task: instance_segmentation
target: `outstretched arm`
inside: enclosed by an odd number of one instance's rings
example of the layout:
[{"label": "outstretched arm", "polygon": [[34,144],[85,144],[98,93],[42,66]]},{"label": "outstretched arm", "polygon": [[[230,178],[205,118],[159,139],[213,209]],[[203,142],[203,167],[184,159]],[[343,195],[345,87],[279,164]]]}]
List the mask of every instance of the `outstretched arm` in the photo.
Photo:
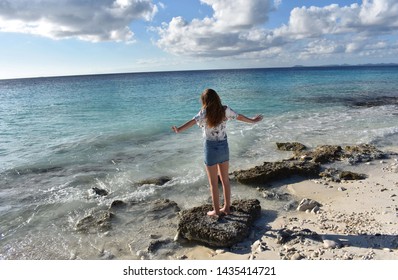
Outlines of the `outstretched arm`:
[{"label": "outstretched arm", "polygon": [[261,115],[256,115],[255,117],[251,118],[249,118],[241,114],[239,114],[237,118],[237,120],[249,123],[256,123],[262,120],[263,118],[263,116]]},{"label": "outstretched arm", "polygon": [[196,121],[193,119],[180,126],[180,127],[173,126],[172,128],[175,133],[179,133],[183,131],[188,129],[194,125],[195,125]]}]

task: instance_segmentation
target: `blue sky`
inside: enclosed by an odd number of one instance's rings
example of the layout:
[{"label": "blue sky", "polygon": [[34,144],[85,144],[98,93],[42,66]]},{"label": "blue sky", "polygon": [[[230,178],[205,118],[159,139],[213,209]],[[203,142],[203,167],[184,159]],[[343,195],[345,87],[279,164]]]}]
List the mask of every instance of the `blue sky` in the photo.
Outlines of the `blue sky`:
[{"label": "blue sky", "polygon": [[297,65],[354,64],[363,63],[398,62],[398,4],[396,0],[333,0],[329,1],[245,0],[98,0],[94,1],[64,0],[0,0],[0,79],[25,77],[154,71],[265,67],[281,67]]}]

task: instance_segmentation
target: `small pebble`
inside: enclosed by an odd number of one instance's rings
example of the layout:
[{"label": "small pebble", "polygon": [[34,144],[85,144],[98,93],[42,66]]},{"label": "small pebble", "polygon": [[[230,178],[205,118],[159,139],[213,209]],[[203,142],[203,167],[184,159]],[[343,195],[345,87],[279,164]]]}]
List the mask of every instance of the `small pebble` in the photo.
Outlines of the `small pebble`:
[{"label": "small pebble", "polygon": [[331,240],[329,240],[325,239],[324,241],[323,239],[323,247],[326,249],[334,249],[338,247],[338,245],[335,241]]}]

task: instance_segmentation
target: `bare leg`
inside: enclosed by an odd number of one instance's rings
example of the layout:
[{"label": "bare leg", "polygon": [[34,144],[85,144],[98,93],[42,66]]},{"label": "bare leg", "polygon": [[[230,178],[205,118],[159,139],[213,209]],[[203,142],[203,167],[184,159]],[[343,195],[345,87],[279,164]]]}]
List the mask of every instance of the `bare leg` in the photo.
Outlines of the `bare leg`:
[{"label": "bare leg", "polygon": [[216,216],[220,215],[220,211],[219,206],[220,202],[219,201],[218,178],[218,174],[217,165],[212,165],[214,166],[206,166],[206,169],[210,186],[211,195],[212,197],[213,207],[213,211],[209,211],[206,215],[212,216]]},{"label": "bare leg", "polygon": [[218,172],[219,172],[223,188],[224,198],[224,204],[223,208],[220,209],[220,211],[226,214],[230,214],[231,196],[231,192],[229,178],[229,161],[217,165],[219,166],[218,167]]}]

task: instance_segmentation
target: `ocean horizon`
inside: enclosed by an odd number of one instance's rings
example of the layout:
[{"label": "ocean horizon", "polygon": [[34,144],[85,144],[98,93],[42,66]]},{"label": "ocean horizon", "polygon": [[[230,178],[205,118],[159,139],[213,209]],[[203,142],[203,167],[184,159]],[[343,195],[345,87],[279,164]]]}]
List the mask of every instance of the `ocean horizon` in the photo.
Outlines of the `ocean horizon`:
[{"label": "ocean horizon", "polygon": [[[203,163],[201,131],[197,126],[177,135],[170,129],[174,125],[180,125],[194,116],[200,109],[200,94],[206,88],[213,88],[218,92],[224,104],[247,116],[264,115],[264,121],[254,125],[232,121],[228,123],[228,136],[231,152],[230,171],[252,167],[267,161],[275,161],[287,158],[290,154],[276,149],[276,142],[300,142],[311,148],[321,144],[347,145],[367,143],[384,150],[396,150],[398,138],[398,65],[334,66],[200,70],[105,74],[15,79],[0,80],[0,259],[102,259],[106,251],[115,258],[137,258],[137,253],[147,247],[153,235],[172,237],[176,229],[168,225],[167,212],[154,214],[151,209],[153,202],[163,198],[176,202],[181,209],[207,203],[210,195]],[[84,217],[107,209],[117,200],[131,203],[129,210],[118,216],[106,231],[80,232],[76,226]],[[255,188],[235,183],[231,186],[233,198],[252,198],[258,196]],[[266,208],[283,214],[283,202],[262,201]],[[164,184],[139,182],[156,178],[168,178]],[[95,195],[93,188],[106,190],[108,194],[104,196]],[[162,259],[164,255],[153,255],[153,259]]]}]

